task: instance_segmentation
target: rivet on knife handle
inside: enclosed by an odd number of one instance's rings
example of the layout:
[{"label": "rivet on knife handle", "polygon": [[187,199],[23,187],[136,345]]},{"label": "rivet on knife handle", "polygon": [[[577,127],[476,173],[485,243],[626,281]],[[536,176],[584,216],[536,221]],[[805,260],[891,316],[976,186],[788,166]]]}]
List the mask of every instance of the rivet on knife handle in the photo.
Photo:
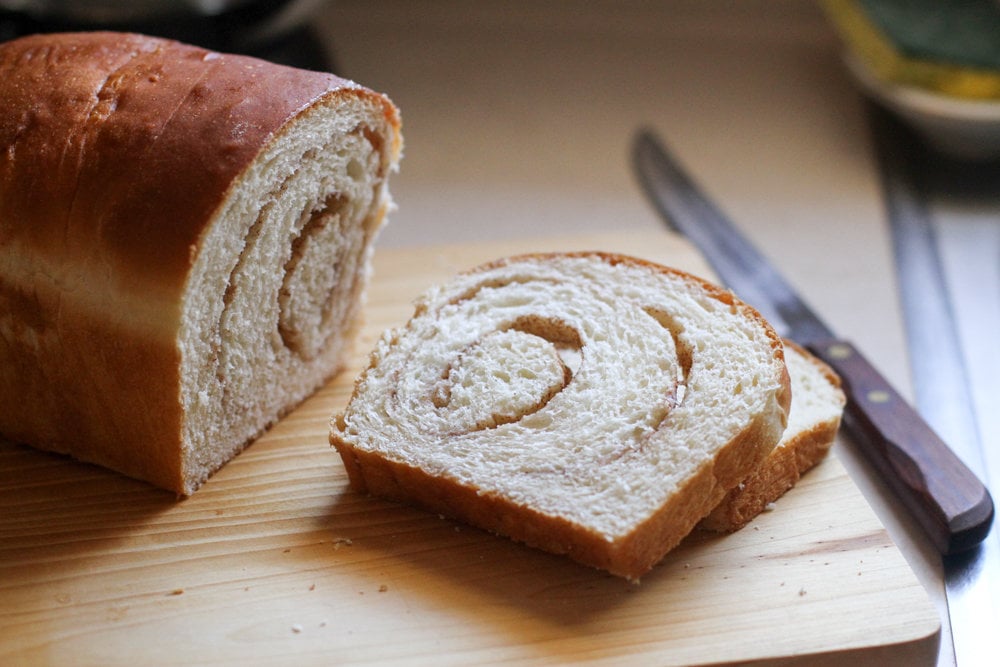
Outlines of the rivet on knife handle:
[{"label": "rivet on knife handle", "polygon": [[988,491],[907,402],[901,398],[870,363],[849,343],[837,340],[809,344],[811,351],[831,366],[842,378],[849,398],[844,417],[845,425],[855,437],[864,440],[858,444],[875,467],[879,468],[890,485],[942,553],[947,555],[962,552],[979,544],[989,531],[994,513],[993,501]]}]

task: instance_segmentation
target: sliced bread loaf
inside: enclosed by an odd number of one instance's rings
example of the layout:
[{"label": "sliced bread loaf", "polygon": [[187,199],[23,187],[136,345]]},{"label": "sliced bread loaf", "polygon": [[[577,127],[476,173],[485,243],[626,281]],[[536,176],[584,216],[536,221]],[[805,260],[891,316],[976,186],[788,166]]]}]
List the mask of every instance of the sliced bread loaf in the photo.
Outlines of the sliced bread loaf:
[{"label": "sliced bread loaf", "polygon": [[599,253],[527,255],[498,261],[457,276],[421,297],[406,327],[386,332],[377,344],[344,413],[334,417],[331,434],[355,489],[417,505],[633,580],[648,571],[769,454],[785,429],[790,393],[781,339],[758,313],[728,292],[687,274],[633,258]]},{"label": "sliced bread loaf", "polygon": [[401,144],[398,112],[387,97],[329,74],[301,70],[141,35],[100,32],[36,35],[0,44],[0,436],[108,467],[182,494],[190,494],[224,463],[341,368],[357,328],[374,240],[390,204],[387,179],[397,165]]},{"label": "sliced bread loaf", "polygon": [[731,532],[741,528],[796,484],[802,474],[820,462],[826,455],[833,443],[839,426],[846,399],[840,385],[840,379],[827,365],[796,344],[785,340],[785,358],[791,380],[792,402],[786,430],[777,446],[755,471],[727,494],[723,501],[699,524],[702,528],[722,532]]}]

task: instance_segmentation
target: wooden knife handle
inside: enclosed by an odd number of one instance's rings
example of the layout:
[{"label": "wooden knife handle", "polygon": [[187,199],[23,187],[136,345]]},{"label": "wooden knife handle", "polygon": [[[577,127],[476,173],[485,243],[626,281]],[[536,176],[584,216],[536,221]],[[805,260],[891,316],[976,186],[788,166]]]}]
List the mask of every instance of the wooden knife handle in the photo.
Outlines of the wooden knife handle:
[{"label": "wooden knife handle", "polygon": [[834,369],[840,376],[848,400],[843,421],[845,429],[857,442],[878,472],[904,503],[942,554],[949,555],[965,551],[979,544],[989,532],[994,513],[994,506],[989,491],[970,469],[963,463],[909,404],[903,400],[882,376],[849,342],[830,340],[807,346],[811,351]]}]

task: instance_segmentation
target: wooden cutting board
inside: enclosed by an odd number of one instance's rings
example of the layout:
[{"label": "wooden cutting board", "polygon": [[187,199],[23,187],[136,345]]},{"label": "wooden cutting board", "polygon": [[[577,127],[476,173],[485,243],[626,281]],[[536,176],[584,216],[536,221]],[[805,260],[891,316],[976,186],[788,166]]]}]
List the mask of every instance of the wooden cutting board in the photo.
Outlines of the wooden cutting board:
[{"label": "wooden cutting board", "polygon": [[350,492],[338,455],[327,444],[327,420],[346,403],[352,382],[378,333],[410,316],[412,299],[425,287],[482,261],[519,251],[589,248],[624,251],[708,275],[697,255],[682,242],[659,233],[378,252],[365,329],[352,366],[223,469],[191,498],[183,500],[98,468],[11,444],[0,444],[0,665],[380,664],[409,665],[535,664],[656,665],[764,662],[819,664],[934,663],[940,622],[923,589],[834,455],[804,477],[798,486],[741,532],[727,536],[693,535],[636,585],[436,516]]}]

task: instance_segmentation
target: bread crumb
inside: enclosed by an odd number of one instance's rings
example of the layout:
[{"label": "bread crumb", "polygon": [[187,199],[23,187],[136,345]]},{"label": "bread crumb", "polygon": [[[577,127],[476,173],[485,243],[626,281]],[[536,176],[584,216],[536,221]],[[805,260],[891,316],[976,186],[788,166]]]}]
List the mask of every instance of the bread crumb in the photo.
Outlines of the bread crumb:
[{"label": "bread crumb", "polygon": [[802,588],[798,591],[798,595],[801,597],[806,595],[807,593],[805,589],[803,588]]},{"label": "bread crumb", "polygon": [[314,591],[316,587],[316,585],[315,584],[311,584],[309,587],[309,591]]},{"label": "bread crumb", "polygon": [[296,634],[298,634],[302,632],[303,628],[300,624],[293,624],[291,627],[292,632]]},{"label": "bread crumb", "polygon": [[183,588],[176,588],[178,589],[174,589],[168,594],[171,596],[176,596],[181,595],[185,592]]},{"label": "bread crumb", "polygon": [[387,592],[389,587],[385,584],[381,584],[378,590],[381,593]]},{"label": "bread crumb", "polygon": [[333,540],[333,545],[335,550],[340,548],[343,546],[351,546],[353,543],[352,539],[340,537]]}]

